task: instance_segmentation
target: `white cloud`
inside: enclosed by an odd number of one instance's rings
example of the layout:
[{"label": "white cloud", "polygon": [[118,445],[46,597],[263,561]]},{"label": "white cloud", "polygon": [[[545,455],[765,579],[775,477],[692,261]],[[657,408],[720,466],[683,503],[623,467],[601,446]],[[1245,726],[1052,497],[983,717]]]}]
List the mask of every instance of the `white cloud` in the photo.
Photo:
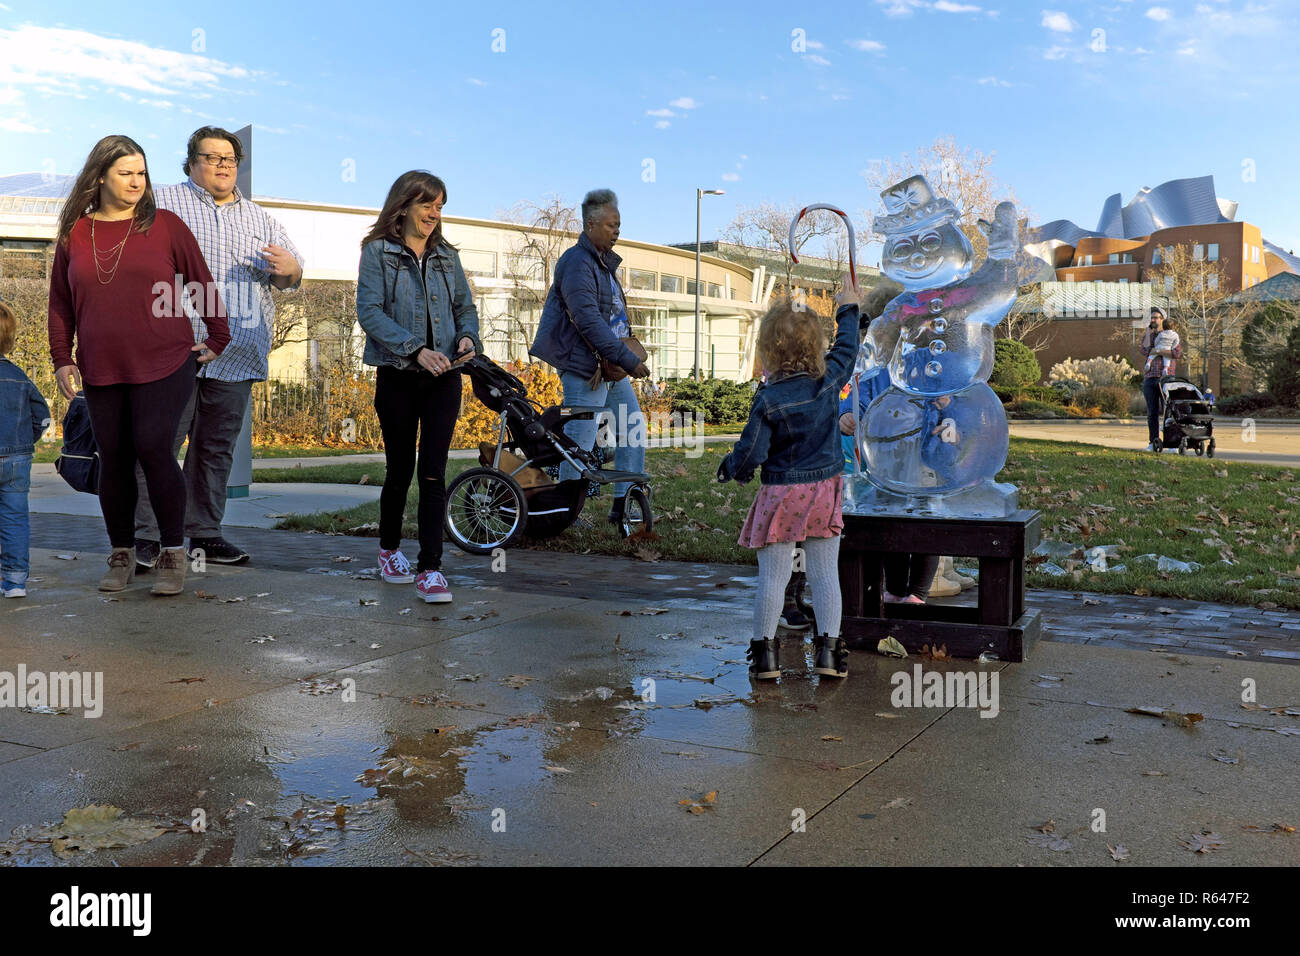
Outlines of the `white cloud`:
[{"label": "white cloud", "polygon": [[1077,24],[1063,11],[1044,10],[1042,13],[1041,26],[1055,32],[1067,33],[1072,32]]},{"label": "white cloud", "polygon": [[1195,47],[1190,44],[1181,48],[1176,52],[1180,55],[1189,56],[1194,56],[1196,52]]},{"label": "white cloud", "polygon": [[50,129],[39,128],[25,121],[25,113],[18,116],[0,116],[0,130],[15,133],[48,133]]},{"label": "white cloud", "polygon": [[466,82],[472,85],[482,87],[487,86],[487,82],[476,77],[467,77]]},{"label": "white cloud", "polygon": [[976,5],[956,3],[949,0],[939,0],[933,4],[933,9],[943,12],[956,13],[973,13],[980,12],[982,8]]},{"label": "white cloud", "polygon": [[680,97],[670,102],[670,106],[685,110],[696,109],[699,105],[692,97]]},{"label": "white cloud", "polygon": [[923,0],[876,0],[877,4],[884,8],[883,12],[888,16],[907,16],[911,14],[913,10],[924,5]]},{"label": "white cloud", "polygon": [[656,121],[654,125],[656,129],[665,129],[671,126],[671,122],[665,119],[661,119]]},{"label": "white cloud", "polygon": [[676,114],[670,109],[662,108],[647,110],[645,115],[659,117],[674,117]]},{"label": "white cloud", "polygon": [[737,174],[732,172],[728,172],[721,175],[721,179],[728,182],[734,182],[739,181],[741,177]]},{"label": "white cloud", "polygon": [[978,80],[979,85],[1009,87],[1013,85],[1011,82],[1000,79],[995,76],[985,76]]},{"label": "white cloud", "polygon": [[807,49],[818,50],[824,49],[824,45],[821,41],[811,40],[806,40],[805,45]]},{"label": "white cloud", "polygon": [[830,66],[830,61],[824,57],[814,54],[807,54],[802,58],[819,66]]},{"label": "white cloud", "polygon": [[1067,52],[1066,48],[1055,45],[1043,51],[1043,58],[1049,60],[1059,60],[1064,58]]},{"label": "white cloud", "polygon": [[25,24],[11,30],[0,29],[0,84],[43,86],[58,94],[79,95],[82,83],[96,83],[143,93],[172,96],[224,92],[222,81],[247,80],[258,74],[241,67],[201,55],[177,52],[133,41],[99,35],[85,31]]},{"label": "white cloud", "polygon": [[875,40],[859,39],[853,39],[846,42],[854,49],[865,52],[880,52],[886,49],[885,44]]},{"label": "white cloud", "polygon": [[1168,21],[1172,15],[1171,11],[1167,7],[1153,6],[1146,11],[1145,16],[1149,19],[1159,22]]},{"label": "white cloud", "polygon": [[741,154],[740,157],[741,160],[746,160],[748,159],[748,155],[746,154]]},{"label": "white cloud", "polygon": [[1132,51],[1136,55],[1145,55],[1150,53],[1151,51],[1143,47],[1139,46]]}]

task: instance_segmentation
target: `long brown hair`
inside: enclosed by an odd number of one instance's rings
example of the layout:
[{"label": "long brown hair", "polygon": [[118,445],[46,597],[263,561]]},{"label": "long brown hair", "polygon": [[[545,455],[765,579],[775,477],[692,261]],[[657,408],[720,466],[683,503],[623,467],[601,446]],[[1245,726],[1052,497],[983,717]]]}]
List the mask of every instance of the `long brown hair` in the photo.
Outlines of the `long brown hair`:
[{"label": "long brown hair", "polygon": [[[447,199],[446,186],[440,178],[424,170],[411,170],[399,176],[390,189],[380,213],[374,224],[361,243],[362,247],[377,239],[388,239],[400,244],[403,240],[403,220],[412,205],[420,203],[437,201],[440,196],[445,204]],[[433,246],[444,243],[441,216],[431,238]]]},{"label": "long brown hair", "polygon": [[144,150],[132,139],[124,135],[115,134],[104,137],[93,147],[64,204],[59,218],[57,237],[59,242],[66,245],[71,231],[80,217],[99,209],[101,180],[114,163],[123,157],[139,155],[144,159],[146,167],[146,184],[142,195],[134,210],[134,231],[146,232],[155,220],[156,206]]}]

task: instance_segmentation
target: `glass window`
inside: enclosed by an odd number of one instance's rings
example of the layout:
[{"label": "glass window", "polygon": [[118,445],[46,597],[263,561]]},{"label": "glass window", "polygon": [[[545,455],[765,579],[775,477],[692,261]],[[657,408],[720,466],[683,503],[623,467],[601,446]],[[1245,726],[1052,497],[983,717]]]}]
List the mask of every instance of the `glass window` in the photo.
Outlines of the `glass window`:
[{"label": "glass window", "polygon": [[1249,244],[1243,241],[1243,263],[1247,261],[1249,257]]},{"label": "glass window", "polygon": [[650,291],[656,291],[658,275],[655,272],[631,268],[629,286],[632,289]]},{"label": "glass window", "polygon": [[1212,273],[1207,276],[1206,282],[1209,290],[1217,290],[1219,286],[1219,277],[1217,273]]},{"label": "glass window", "polygon": [[1256,246],[1251,246],[1251,261],[1256,264],[1260,262],[1260,247]]},{"label": "glass window", "polygon": [[692,278],[687,278],[685,283],[686,287],[686,294],[693,295],[696,293],[696,281]]},{"label": "glass window", "polygon": [[1173,288],[1173,276],[1164,276],[1164,288],[1167,293],[1172,292]]},{"label": "glass window", "polygon": [[1202,261],[1204,257],[1204,246],[1199,243],[1193,244],[1193,261]]},{"label": "glass window", "polygon": [[1120,255],[1117,253],[1112,253],[1108,255],[1108,264],[1120,264]]},{"label": "glass window", "polygon": [[496,252],[461,249],[459,254],[463,268],[467,276],[487,277],[496,278]]},{"label": "glass window", "polygon": [[1091,266],[1093,263],[1092,258],[1093,258],[1091,254],[1089,254],[1084,257],[1085,260],[1084,263],[1085,266]]},{"label": "glass window", "polygon": [[1162,260],[1161,248],[1157,245],[1153,251],[1151,261],[1153,265],[1159,265]]},{"label": "glass window", "polygon": [[707,295],[712,298],[724,298],[724,290],[722,285],[715,283],[707,283]]},{"label": "glass window", "polygon": [[1207,260],[1213,262],[1219,259],[1219,243],[1210,243],[1207,247]]},{"label": "glass window", "polygon": [[1122,277],[1117,280],[1121,284],[1128,284],[1129,280],[1128,278],[1124,278]]},{"label": "glass window", "polygon": [[660,291],[668,293],[682,293],[684,284],[682,277],[664,274],[660,276]]},{"label": "glass window", "polygon": [[506,260],[506,272],[509,277],[523,279],[540,279],[542,274],[542,261],[540,257],[528,254],[509,254]]}]

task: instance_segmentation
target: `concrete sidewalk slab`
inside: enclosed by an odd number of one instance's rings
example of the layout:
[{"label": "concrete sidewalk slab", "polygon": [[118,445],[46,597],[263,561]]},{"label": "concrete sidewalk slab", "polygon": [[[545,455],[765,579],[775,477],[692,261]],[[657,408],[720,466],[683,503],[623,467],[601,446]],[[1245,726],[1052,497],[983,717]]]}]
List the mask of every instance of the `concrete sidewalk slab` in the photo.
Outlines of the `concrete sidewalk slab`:
[{"label": "concrete sidewalk slab", "polygon": [[[46,716],[0,707],[0,836],[97,801],[185,825],[200,808],[210,821],[207,833],[174,832],[141,846],[58,861],[45,846],[7,841],[26,862],[205,865],[500,864],[863,864],[1114,865],[1103,844],[1125,843],[1137,865],[1295,864],[1300,858],[1297,837],[1247,832],[1241,826],[1297,825],[1298,754],[1300,718],[1241,709],[1242,680],[1252,679],[1265,706],[1300,702],[1300,671],[1290,665],[1042,642],[1025,665],[922,662],[925,670],[997,674],[999,714],[991,719],[964,707],[894,707],[892,676],[918,664],[856,652],[848,681],[824,681],[808,674],[808,646],[794,634],[781,641],[786,670],[779,685],[750,683],[743,658],[749,630],[745,593],[719,594],[712,577],[683,565],[668,586],[689,588],[651,601],[593,579],[577,592],[558,583],[595,570],[569,556],[545,556],[522,591],[477,564],[464,566],[452,606],[425,606],[406,588],[353,577],[352,562],[321,564],[336,575],[222,566],[192,577],[183,597],[152,599],[147,576],[113,602],[94,591],[100,560],[59,561],[38,551],[41,586],[30,599],[0,605],[0,661],[34,670],[101,670],[107,697],[104,717]],[[1123,711],[1143,704],[1205,714],[1192,729]],[[1198,857],[1176,844],[1206,827],[1223,835],[1225,848]],[[1072,849],[1058,852],[1028,841],[1048,818]],[[613,581],[648,569],[603,558],[597,564]],[[1087,829],[1096,807],[1107,811],[1105,834]]]}]

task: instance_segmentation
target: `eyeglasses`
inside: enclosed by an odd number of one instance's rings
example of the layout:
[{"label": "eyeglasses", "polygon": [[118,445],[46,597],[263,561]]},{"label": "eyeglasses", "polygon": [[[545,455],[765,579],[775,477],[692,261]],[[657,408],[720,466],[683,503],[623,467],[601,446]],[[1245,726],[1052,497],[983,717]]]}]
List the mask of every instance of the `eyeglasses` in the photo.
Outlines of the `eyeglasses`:
[{"label": "eyeglasses", "polygon": [[208,166],[217,167],[238,167],[239,161],[235,156],[224,156],[219,154],[201,153],[197,155],[201,157]]}]

